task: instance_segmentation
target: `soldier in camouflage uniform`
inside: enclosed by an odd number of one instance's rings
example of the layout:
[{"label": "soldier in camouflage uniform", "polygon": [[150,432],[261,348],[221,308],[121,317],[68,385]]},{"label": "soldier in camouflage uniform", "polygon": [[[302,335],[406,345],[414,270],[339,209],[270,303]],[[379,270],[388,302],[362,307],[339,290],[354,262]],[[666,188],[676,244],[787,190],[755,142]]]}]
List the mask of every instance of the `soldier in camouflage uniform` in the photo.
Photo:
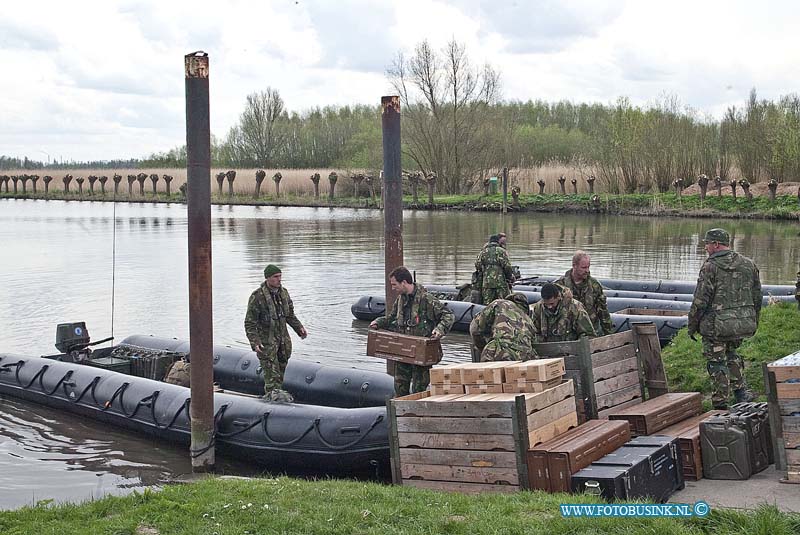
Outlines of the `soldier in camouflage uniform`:
[{"label": "soldier in camouflage uniform", "polygon": [[523,361],[536,358],[537,354],[532,346],[535,336],[535,329],[530,316],[530,311],[527,299],[522,293],[512,293],[504,299],[499,299],[492,302],[473,318],[470,324],[470,332],[473,343],[481,353],[480,361]]},{"label": "soldier in camouflage uniform", "polygon": [[613,327],[602,285],[590,275],[590,258],[588,254],[580,250],[573,255],[572,262],[572,268],[554,283],[571,290],[573,297],[583,305],[592,323],[597,336],[603,336],[613,333]]},{"label": "soldier in camouflage uniform", "polygon": [[737,402],[750,401],[754,397],[747,388],[743,375],[744,362],[736,351],[743,339],[752,336],[757,329],[762,300],[761,286],[758,267],[752,261],[730,249],[730,236],[724,229],[710,229],[704,236],[705,249],[709,256],[701,268],[688,317],[688,335],[693,338],[698,331],[703,338],[703,353],[707,360],[707,370],[714,383],[712,402],[715,409],[726,409],[731,387]]},{"label": "soldier in camouflage uniform", "polygon": [[[454,314],[436,298],[427,292],[423,286],[415,283],[409,270],[402,266],[394,269],[390,274],[389,281],[392,289],[399,294],[391,309],[386,316],[378,318],[369,324],[371,329],[386,329],[408,335],[437,338],[444,336],[451,328],[454,322]],[[426,390],[430,382],[430,366],[421,366],[397,362],[394,379],[396,396],[401,396]]]},{"label": "soldier in camouflage uniform", "polygon": [[594,337],[595,333],[592,323],[582,304],[578,301],[572,298],[570,291],[552,283],[546,283],[541,290],[541,300],[533,305],[531,315],[536,332],[536,342],[550,342],[573,341],[582,336]]},{"label": "soldier in camouflage uniform", "polygon": [[293,401],[291,395],[282,389],[285,371],[291,354],[292,345],[287,326],[291,327],[303,340],[307,335],[307,331],[295,314],[293,304],[288,292],[281,284],[281,271],[277,266],[270,264],[264,270],[265,281],[250,296],[244,323],[245,331],[252,348],[257,354],[264,375],[266,399],[270,401],[289,402]]},{"label": "soldier in camouflage uniform", "polygon": [[798,270],[797,275],[796,290],[795,297],[798,303],[798,307],[800,310],[800,270]]},{"label": "soldier in camouflage uniform", "polygon": [[480,304],[488,304],[497,299],[502,299],[510,293],[510,288],[515,279],[512,267],[505,248],[506,236],[503,232],[490,237],[489,242],[484,246],[475,262],[474,287],[480,294]]}]

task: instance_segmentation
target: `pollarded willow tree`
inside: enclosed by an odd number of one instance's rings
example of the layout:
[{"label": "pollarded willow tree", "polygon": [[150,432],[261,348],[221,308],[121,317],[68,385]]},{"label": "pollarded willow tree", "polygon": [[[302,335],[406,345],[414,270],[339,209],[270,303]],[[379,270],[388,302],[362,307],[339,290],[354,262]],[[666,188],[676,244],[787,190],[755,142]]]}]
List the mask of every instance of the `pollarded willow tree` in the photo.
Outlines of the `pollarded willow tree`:
[{"label": "pollarded willow tree", "polygon": [[479,176],[494,164],[493,160],[496,144],[488,132],[494,129],[498,111],[493,107],[500,99],[499,75],[489,64],[473,69],[464,46],[452,39],[441,52],[435,52],[426,40],[417,45],[411,57],[405,57],[401,52],[386,73],[401,99],[403,107],[403,132],[404,152],[424,173],[434,172],[446,193],[457,194],[470,190]]}]

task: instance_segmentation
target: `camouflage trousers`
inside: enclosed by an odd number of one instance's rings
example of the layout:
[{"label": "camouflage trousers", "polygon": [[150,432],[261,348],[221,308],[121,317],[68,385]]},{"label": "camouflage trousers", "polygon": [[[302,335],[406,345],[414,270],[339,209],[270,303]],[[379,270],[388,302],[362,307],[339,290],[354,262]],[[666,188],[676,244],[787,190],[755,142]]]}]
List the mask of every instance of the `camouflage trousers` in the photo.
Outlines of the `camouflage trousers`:
[{"label": "camouflage trousers", "polygon": [[707,361],[707,371],[712,380],[713,386],[712,403],[715,408],[727,406],[731,389],[736,390],[747,387],[743,377],[744,364],[743,360],[736,350],[741,344],[743,340],[723,341],[717,341],[704,338],[702,342],[703,354]]},{"label": "camouflage trousers", "polygon": [[524,349],[502,344],[495,340],[490,340],[481,352],[480,362],[501,361],[525,361],[535,359],[536,355],[535,351],[531,348]]},{"label": "camouflage trousers", "polygon": [[265,392],[268,396],[273,389],[283,389],[284,376],[290,355],[286,350],[285,345],[280,345],[272,353],[268,354],[257,352],[258,357],[264,377],[265,387]]},{"label": "camouflage trousers", "polygon": [[508,286],[501,288],[483,288],[481,291],[481,304],[486,305],[490,304],[493,300],[505,298],[511,292]]},{"label": "camouflage trousers", "polygon": [[397,363],[394,376],[395,396],[402,396],[407,395],[410,393],[416,393],[424,391],[428,388],[430,381],[430,370],[431,366],[421,366],[403,363]]}]

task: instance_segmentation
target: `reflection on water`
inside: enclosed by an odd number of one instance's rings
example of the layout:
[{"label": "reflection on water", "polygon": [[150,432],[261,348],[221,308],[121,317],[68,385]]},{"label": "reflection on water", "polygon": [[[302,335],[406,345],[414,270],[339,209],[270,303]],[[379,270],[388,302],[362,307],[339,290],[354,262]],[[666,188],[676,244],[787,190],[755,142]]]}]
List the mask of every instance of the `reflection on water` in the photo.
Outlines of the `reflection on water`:
[{"label": "reflection on water", "polygon": [[[118,340],[135,333],[188,338],[187,229],[185,204],[122,204],[54,201],[4,200],[0,202],[0,238],[4,260],[0,280],[0,352],[52,354],[56,323],[85,320],[95,340],[114,334]],[[375,210],[217,206],[212,208],[214,338],[216,343],[246,347],[243,324],[247,296],[263,279],[262,269],[268,262],[280,265],[297,313],[309,331],[309,339],[294,343],[294,357],[382,370],[383,363],[365,356],[366,323],[353,320],[348,307],[362,294],[383,295],[382,212]],[[696,220],[549,214],[500,214],[449,212],[406,211],[404,215],[404,248],[406,263],[423,283],[453,284],[469,280],[476,255],[488,235],[504,229],[509,237],[509,253],[524,275],[564,272],[576,247],[591,253],[593,274],[604,277],[694,280],[705,255],[699,242],[707,227],[722,226],[733,234],[736,249],[758,262],[764,283],[792,283],[800,256],[797,224],[789,222]],[[121,433],[115,437],[89,430],[79,421],[57,433],[42,432],[42,423],[65,416],[37,407],[18,403],[16,411],[1,408],[3,478],[15,471],[16,494],[26,503],[39,496],[59,496],[54,488],[69,488],[68,495],[87,498],[119,487],[153,484],[174,471],[190,470],[181,450],[164,463],[162,445]],[[468,360],[468,337],[455,333],[445,338],[446,361]],[[122,450],[139,475],[130,478],[121,470]],[[93,473],[89,487],[62,478]],[[45,462],[30,448],[39,443],[53,458]],[[18,503],[0,496],[0,507]],[[139,448],[141,455],[133,458],[130,452]]]}]

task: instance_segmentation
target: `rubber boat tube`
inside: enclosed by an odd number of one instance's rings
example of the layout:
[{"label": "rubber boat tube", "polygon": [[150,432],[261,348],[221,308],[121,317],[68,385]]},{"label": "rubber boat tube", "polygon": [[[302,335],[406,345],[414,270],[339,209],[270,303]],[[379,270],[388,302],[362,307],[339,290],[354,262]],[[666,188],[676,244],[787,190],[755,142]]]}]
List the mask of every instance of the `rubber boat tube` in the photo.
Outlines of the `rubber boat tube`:
[{"label": "rubber boat tube", "polygon": [[[393,378],[389,374],[352,368],[331,366],[292,357],[288,364],[284,379],[284,388],[292,394],[297,403],[348,408],[355,407],[385,406],[386,400],[394,396]],[[213,364],[214,380],[222,389],[258,395],[264,394],[264,381],[258,358],[253,351],[227,346],[213,345]],[[133,335],[124,339],[121,344],[159,350],[189,353],[189,341],[145,335]]]},{"label": "rubber boat tube", "polygon": [[[666,280],[653,280],[649,281],[596,278],[604,287],[610,290],[617,290],[643,292],[677,294],[693,294],[697,282]],[[796,288],[794,285],[762,285],[762,294],[776,296],[794,296]],[[518,282],[522,285],[530,285],[535,286],[556,280],[561,276],[544,275],[540,276],[524,277]]]},{"label": "rubber boat tube", "polygon": [[[654,323],[658,331],[661,344],[665,345],[680,329],[688,324],[688,316],[684,315],[672,316],[656,315],[622,314],[612,313],[611,318],[615,333],[631,329],[631,323],[646,322]],[[370,321],[385,314],[385,298],[375,296],[362,296],[351,307],[351,312],[357,319]],[[444,300],[443,302],[455,315],[454,331],[469,332],[469,325],[473,317],[482,310],[484,306],[466,302]]]},{"label": "rubber boat tube", "polygon": [[[257,398],[217,393],[214,397],[216,447],[223,453],[252,461],[269,468],[304,473],[375,475],[385,468],[389,456],[386,411],[385,406],[348,409],[308,405],[266,402]],[[191,435],[189,410],[190,389],[94,367],[34,357],[0,355],[0,393],[88,417],[136,432],[188,445]]]},{"label": "rubber boat tube", "polygon": [[[614,313],[629,308],[660,310],[671,310],[684,311],[688,312],[691,306],[690,302],[671,300],[622,298],[616,297],[607,297],[607,305],[609,312]],[[523,290],[515,288],[515,292],[525,295],[530,305],[537,302],[542,298],[540,292]],[[440,291],[434,291],[438,295],[447,296],[451,299],[458,296],[451,293]]]},{"label": "rubber boat tube", "polygon": [[[608,299],[613,298],[623,298],[641,300],[658,300],[679,301],[691,303],[693,299],[693,294],[684,294],[652,293],[628,290],[616,290],[604,289],[604,293]],[[457,299],[459,292],[456,286],[444,285],[430,285],[425,288],[441,298],[453,300]],[[794,303],[796,299],[793,292],[791,295],[775,295],[769,294],[764,296],[762,300],[762,305],[765,306],[773,302],[783,302]],[[529,293],[539,294],[541,286],[529,285],[516,285],[512,288],[514,292]],[[640,308],[657,308],[654,306],[647,306],[644,304],[636,303],[635,307]]]}]

